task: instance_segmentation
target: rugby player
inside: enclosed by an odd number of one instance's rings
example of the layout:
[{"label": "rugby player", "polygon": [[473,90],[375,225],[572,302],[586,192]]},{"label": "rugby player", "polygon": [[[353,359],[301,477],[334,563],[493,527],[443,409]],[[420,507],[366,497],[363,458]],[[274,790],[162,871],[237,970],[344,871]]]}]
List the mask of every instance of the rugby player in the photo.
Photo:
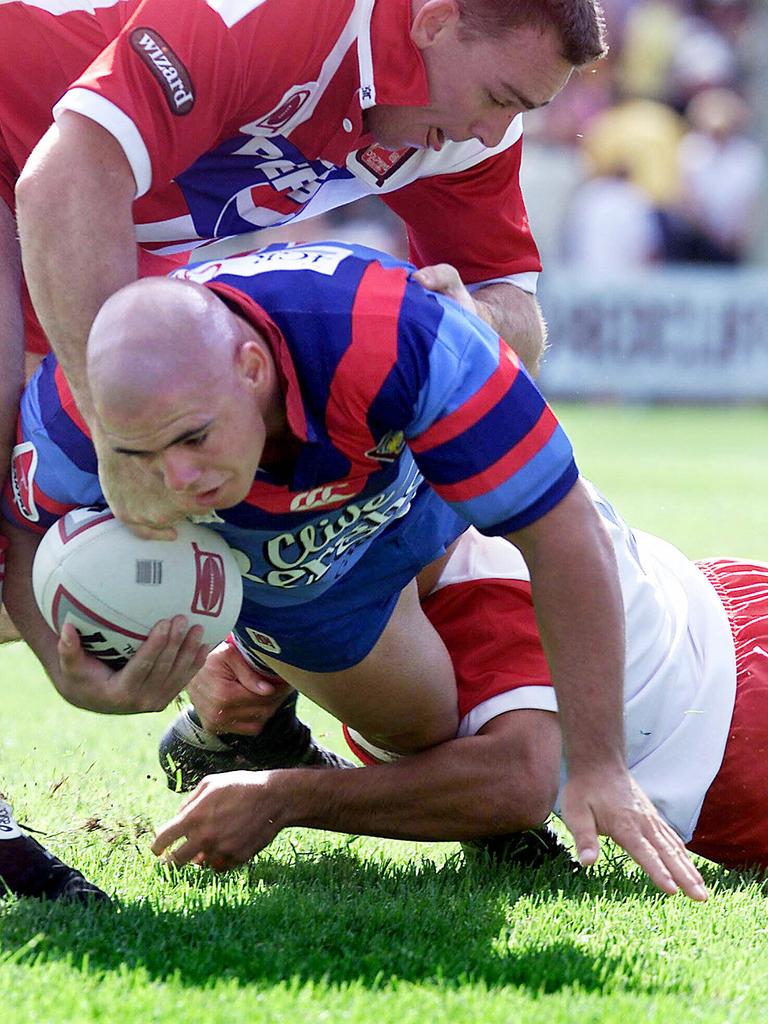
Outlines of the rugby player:
[{"label": "rugby player", "polygon": [[[450,263],[473,290],[474,309],[495,326],[533,369],[543,348],[544,328],[533,294],[540,264],[519,187],[522,112],[550,103],[575,69],[600,57],[605,49],[603,19],[597,0],[337,0],[188,0],[181,9],[175,0],[109,0],[86,11],[74,0],[0,5],[0,37],[26,60],[6,63],[0,78],[0,117],[11,165],[19,166],[45,131],[24,169],[16,191],[24,267],[34,304],[87,420],[96,428],[84,375],[85,341],[94,315],[106,297],[136,276],[135,241],[157,252],[172,253],[210,239],[291,223],[369,195],[379,195],[407,224],[412,259],[419,267]],[[126,521],[152,529],[160,520],[161,495],[152,497],[146,477],[135,480],[104,444],[100,467],[113,510]],[[439,283],[441,272],[431,272],[424,283]],[[53,104],[56,122],[46,133]]]},{"label": "rugby player", "polygon": [[[703,884],[673,833],[627,773],[621,722],[624,649],[622,604],[614,553],[601,515],[579,476],[568,440],[515,354],[484,321],[414,282],[410,266],[358,247],[319,243],[303,247],[280,247],[184,269],[173,279],[147,279],[127,287],[105,303],[89,336],[88,373],[99,420],[112,450],[139,462],[162,483],[181,513],[205,521],[241,553],[246,596],[234,636],[243,654],[267,666],[378,745],[398,752],[419,749],[451,737],[457,726],[455,679],[447,650],[419,606],[415,578],[472,523],[487,533],[505,536],[520,548],[530,571],[536,610],[556,690],[570,773],[564,813],[583,862],[597,857],[597,829],[618,839],[663,888],[704,898]],[[138,654],[118,674],[83,653],[71,626],[58,642],[35,609],[28,581],[35,536],[17,529],[7,597],[15,621],[66,698],[95,710],[137,710],[166,705],[204,658],[195,629],[183,636],[183,621],[159,625]],[[22,403],[21,450],[36,452],[35,475],[23,501],[6,500],[6,515],[38,531],[72,505],[99,499],[95,456],[60,370],[50,363],[31,384]],[[590,602],[580,599],[584,579],[590,580]]]},{"label": "rugby player", "polygon": [[[285,827],[298,826],[416,840],[482,840],[490,852],[518,857],[526,838],[518,835],[543,823],[553,808],[559,813],[567,766],[562,758],[556,699],[537,627],[526,565],[513,546],[470,530],[465,532],[422,607],[450,651],[456,675],[461,719],[457,738],[429,751],[396,759],[346,730],[351,748],[367,765],[388,764],[350,772],[264,771],[208,776],[175,817],[160,828],[152,849],[159,855],[183,840],[171,856],[176,863],[205,863],[221,869],[247,861]],[[625,728],[629,768],[660,812],[692,851],[731,868],[768,868],[768,565],[747,560],[715,559],[692,563],[670,544],[627,526],[604,497],[594,492],[617,554],[626,619]],[[527,854],[544,855],[556,847],[539,831]],[[252,687],[259,675],[251,667]]]}]

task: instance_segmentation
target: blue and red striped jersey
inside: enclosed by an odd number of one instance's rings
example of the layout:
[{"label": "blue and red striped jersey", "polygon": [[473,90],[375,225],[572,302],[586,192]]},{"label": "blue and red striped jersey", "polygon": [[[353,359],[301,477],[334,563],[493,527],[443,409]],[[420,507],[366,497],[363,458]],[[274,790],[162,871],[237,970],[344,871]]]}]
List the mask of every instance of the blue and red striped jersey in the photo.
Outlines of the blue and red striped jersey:
[{"label": "blue and red striped jersey", "polygon": [[[450,529],[455,537],[467,522],[492,535],[513,532],[541,518],[567,494],[578,475],[569,441],[543,397],[509,346],[485,323],[446,298],[424,290],[412,280],[412,266],[362,247],[335,242],[298,246],[275,245],[256,252],[184,268],[171,276],[205,284],[251,321],[267,339],[276,359],[291,430],[300,442],[298,457],[285,475],[259,469],[247,498],[235,507],[217,512],[205,520],[248,558],[244,573],[255,601],[280,606],[315,598],[356,563],[380,534],[411,510],[413,516],[429,502],[447,503],[455,513]],[[41,531],[68,507],[100,500],[93,449],[55,362],[49,357],[25,390],[13,474],[4,496],[6,515]]]}]

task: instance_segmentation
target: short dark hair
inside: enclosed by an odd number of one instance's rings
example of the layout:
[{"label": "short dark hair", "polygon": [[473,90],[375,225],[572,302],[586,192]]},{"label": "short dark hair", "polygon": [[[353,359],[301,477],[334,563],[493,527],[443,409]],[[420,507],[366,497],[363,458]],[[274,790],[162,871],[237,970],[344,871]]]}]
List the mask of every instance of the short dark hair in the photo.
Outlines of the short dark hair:
[{"label": "short dark hair", "polygon": [[607,48],[604,14],[599,0],[457,0],[462,26],[466,32],[476,36],[497,37],[525,24],[543,29],[554,27],[560,35],[563,58],[577,68],[588,64],[605,55]]}]

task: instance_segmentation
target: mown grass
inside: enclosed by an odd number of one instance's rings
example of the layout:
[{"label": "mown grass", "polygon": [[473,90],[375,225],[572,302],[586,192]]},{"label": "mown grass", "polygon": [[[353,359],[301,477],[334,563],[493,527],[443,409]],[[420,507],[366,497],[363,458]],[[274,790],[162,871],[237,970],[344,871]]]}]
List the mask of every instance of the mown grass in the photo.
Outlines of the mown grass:
[{"label": "mown grass", "polygon": [[[0,673],[5,689],[0,778],[22,820],[43,833],[41,839],[116,896],[113,906],[91,909],[8,900],[0,909],[0,1019],[16,1024],[77,1022],[207,1024],[307,1022],[406,1024],[428,1021],[507,1023],[511,1022],[762,1022],[768,1005],[768,913],[763,880],[703,866],[713,895],[704,907],[659,895],[611,849],[594,870],[576,875],[562,865],[529,872],[464,861],[456,844],[412,844],[292,830],[247,868],[223,876],[197,869],[172,870],[157,863],[147,848],[152,829],[173,812],[179,800],[164,789],[154,755],[158,735],[172,713],[124,718],[94,716],[69,707],[56,697],[22,644],[0,650]],[[693,556],[734,553],[768,558],[764,440],[768,435],[768,414],[760,410],[646,410],[564,406],[559,411],[577,446],[581,467],[633,523],[671,538]],[[325,741],[343,750],[337,726],[307,706],[304,711]]]}]

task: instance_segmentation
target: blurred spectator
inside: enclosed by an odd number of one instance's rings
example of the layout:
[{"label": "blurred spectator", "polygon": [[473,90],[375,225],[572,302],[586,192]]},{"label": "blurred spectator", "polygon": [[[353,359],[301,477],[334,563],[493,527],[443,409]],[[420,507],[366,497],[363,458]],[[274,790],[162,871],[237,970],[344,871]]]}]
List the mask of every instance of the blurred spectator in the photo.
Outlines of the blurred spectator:
[{"label": "blurred spectator", "polygon": [[646,266],[657,259],[662,249],[662,238],[657,213],[646,192],[630,180],[630,175],[617,167],[612,173],[592,178],[583,184],[574,195],[563,228],[562,246],[564,261],[586,271],[609,275],[614,272]]},{"label": "blurred spectator", "polygon": [[720,88],[711,88],[698,93],[689,104],[687,114],[691,129],[682,141],[679,150],[680,179],[682,188],[680,210],[683,220],[683,229],[670,258],[694,261],[742,263],[750,244],[765,173],[765,160],[759,144],[745,133],[751,115],[748,106],[734,91]]},{"label": "blurred spectator", "polygon": [[[604,241],[602,249],[634,266],[648,259],[739,262],[749,257],[768,259],[768,240],[761,244],[755,206],[766,212],[765,162],[758,143],[745,131],[745,97],[764,98],[768,82],[760,25],[768,25],[768,0],[604,0],[610,47],[608,58],[585,73],[575,75],[562,95],[546,109],[527,115],[523,181],[527,207],[546,267],[561,253],[570,260],[594,262],[598,248],[589,240],[597,231],[597,224],[615,224],[625,237]],[[763,149],[768,141],[768,116],[764,112],[757,126]],[[585,211],[593,210],[594,229]],[[619,209],[622,196],[627,209]]]},{"label": "blurred spectator", "polygon": [[593,118],[585,130],[583,141],[583,150],[595,175],[624,175],[645,193],[655,206],[664,208],[677,202],[679,191],[679,180],[677,150],[685,129],[684,121],[667,106],[655,101],[638,99],[623,102]]},{"label": "blurred spectator", "polygon": [[626,21],[621,54],[617,61],[616,85],[621,94],[627,97],[645,98],[663,102],[667,100],[671,68],[686,32],[685,4],[668,0],[641,0],[633,4]]},{"label": "blurred spectator", "polygon": [[[741,82],[743,75],[733,41],[721,32],[707,14],[713,4],[710,0],[698,4],[699,15],[685,20],[683,36],[678,40],[669,71],[669,80],[667,84],[667,98],[669,103],[680,112],[684,111],[691,99],[701,90],[716,87],[735,87]],[[731,5],[732,0],[722,0],[716,7]]]}]

